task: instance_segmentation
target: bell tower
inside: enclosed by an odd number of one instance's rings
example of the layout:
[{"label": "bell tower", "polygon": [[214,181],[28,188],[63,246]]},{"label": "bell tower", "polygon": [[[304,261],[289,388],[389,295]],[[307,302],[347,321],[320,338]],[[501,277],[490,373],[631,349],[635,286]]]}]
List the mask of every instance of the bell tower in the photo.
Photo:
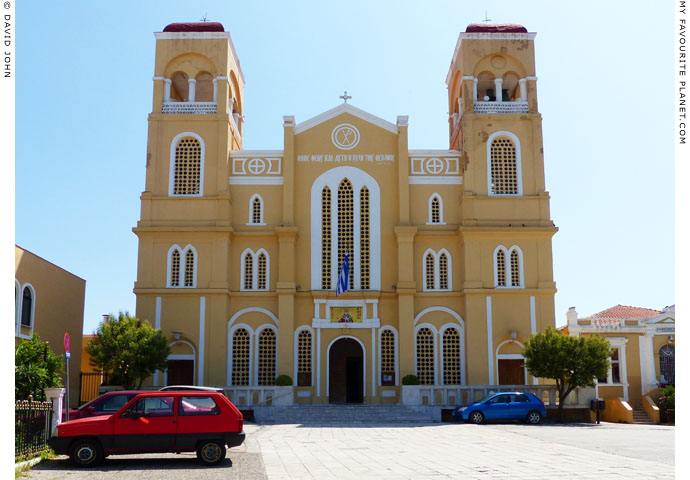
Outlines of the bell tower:
[{"label": "bell tower", "polygon": [[497,380],[525,376],[509,363],[511,345],[518,345],[533,333],[555,325],[553,268],[551,238],[557,231],[550,217],[549,196],[545,186],[542,122],[537,100],[534,40],[536,35],[519,24],[472,24],[459,36],[448,75],[450,149],[462,151],[464,162],[460,216],[460,235],[464,248],[464,288],[469,318],[486,318],[487,343],[481,350],[489,354],[485,380],[494,385]]}]

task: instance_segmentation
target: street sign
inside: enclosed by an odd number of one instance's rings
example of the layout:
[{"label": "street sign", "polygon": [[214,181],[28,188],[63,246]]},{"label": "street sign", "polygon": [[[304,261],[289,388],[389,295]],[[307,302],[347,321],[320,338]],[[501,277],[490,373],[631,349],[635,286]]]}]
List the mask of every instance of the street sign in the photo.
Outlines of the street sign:
[{"label": "street sign", "polygon": [[65,355],[66,358],[69,359],[71,355],[70,352],[66,352]]},{"label": "street sign", "polygon": [[66,354],[69,354],[70,352],[70,338],[69,333],[65,333],[64,340],[64,346]]}]

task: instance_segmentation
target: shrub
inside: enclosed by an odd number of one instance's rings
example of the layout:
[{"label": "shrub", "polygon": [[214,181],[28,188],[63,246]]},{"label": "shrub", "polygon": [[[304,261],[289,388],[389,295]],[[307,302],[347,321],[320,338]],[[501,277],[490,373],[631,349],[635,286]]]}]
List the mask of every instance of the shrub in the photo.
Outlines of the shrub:
[{"label": "shrub", "polygon": [[45,400],[44,389],[62,386],[63,363],[62,357],[52,352],[48,343],[40,340],[38,334],[34,334],[31,339],[20,342],[15,349],[15,400],[26,400],[31,394],[36,401]]},{"label": "shrub", "polygon": [[284,375],[284,374],[278,376],[275,381],[275,385],[278,386],[291,386],[293,385],[293,381],[291,377],[288,375]]},{"label": "shrub", "polygon": [[408,374],[410,375],[405,375],[402,380],[402,385],[419,385],[419,381],[417,376],[412,374]]},{"label": "shrub", "polygon": [[667,422],[667,410],[675,409],[675,390],[673,386],[667,386],[662,392],[658,400],[658,404],[660,411],[660,418],[662,422]]}]

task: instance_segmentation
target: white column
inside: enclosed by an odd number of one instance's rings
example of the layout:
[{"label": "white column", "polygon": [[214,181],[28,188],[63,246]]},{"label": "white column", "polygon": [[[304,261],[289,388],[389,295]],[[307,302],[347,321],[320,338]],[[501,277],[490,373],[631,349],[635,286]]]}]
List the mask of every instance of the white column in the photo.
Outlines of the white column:
[{"label": "white column", "polygon": [[206,300],[204,295],[200,299],[200,316],[199,337],[198,360],[198,368],[197,385],[204,385],[204,366],[205,327],[205,318]]},{"label": "white column", "polygon": [[503,79],[501,78],[496,78],[494,81],[495,85],[496,95],[496,102],[502,102],[502,87]]},{"label": "white column", "polygon": [[[155,329],[160,329],[161,321],[161,296],[156,297],[155,310]],[[153,373],[153,386],[159,386],[159,372],[158,370]]]},{"label": "white column", "polygon": [[195,89],[196,79],[190,78],[188,79],[189,91],[188,98],[188,102],[195,102]]},{"label": "white column", "polygon": [[317,380],[316,378],[317,393],[317,397],[320,397],[321,374],[321,328],[316,327],[317,337],[317,350],[316,355],[317,359],[316,364]]},{"label": "white column", "polygon": [[527,78],[523,78],[519,80],[520,92],[520,101],[523,102],[527,102],[527,97],[526,84]]},{"label": "white column", "polygon": [[172,83],[171,79],[165,78],[164,81],[164,97],[163,101],[165,102],[169,102],[170,100],[170,95],[171,83]]},{"label": "white column", "polygon": [[51,435],[55,435],[55,431],[58,424],[62,423],[63,402],[63,398],[65,393],[65,388],[50,388],[44,390],[47,400],[52,402],[53,410],[53,416],[51,424]]},{"label": "white column", "polygon": [[213,102],[216,103],[217,103],[217,84],[218,78],[214,78],[213,81]]},{"label": "white column", "polygon": [[489,368],[488,373],[488,383],[493,386],[494,382],[494,370],[493,347],[492,318],[492,310],[491,297],[487,295],[486,300],[486,311],[487,323],[488,363]]},{"label": "white column", "polygon": [[[531,330],[531,334],[533,335],[537,333],[536,322],[536,305],[535,296],[530,296],[530,308]],[[533,376],[533,384],[536,385],[538,384],[538,378]],[[525,369],[525,376],[527,375],[526,368]]]},{"label": "white column", "polygon": [[644,341],[646,344],[647,355],[645,361],[647,369],[648,391],[653,389],[658,388],[659,384],[656,374],[655,355],[653,343],[653,332],[646,332],[644,336]]},{"label": "white column", "polygon": [[372,397],[376,395],[376,366],[377,360],[376,362],[377,357],[376,352],[377,352],[375,340],[375,329],[376,328],[372,327],[371,332],[371,351],[372,373]]},{"label": "white column", "polygon": [[477,92],[478,80],[477,78],[473,78],[473,101],[476,102],[477,102],[477,97],[478,93]]}]

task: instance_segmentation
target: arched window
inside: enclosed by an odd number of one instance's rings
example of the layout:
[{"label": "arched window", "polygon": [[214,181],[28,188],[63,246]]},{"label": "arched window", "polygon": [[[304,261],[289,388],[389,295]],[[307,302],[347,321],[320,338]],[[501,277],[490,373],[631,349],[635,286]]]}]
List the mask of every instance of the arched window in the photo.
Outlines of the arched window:
[{"label": "arched window", "polygon": [[255,193],[250,199],[249,206],[249,220],[247,225],[265,225],[264,221],[263,200],[261,196]]},{"label": "arched window", "polygon": [[257,385],[264,386],[271,385],[275,385],[276,375],[276,334],[274,330],[270,328],[264,328],[258,335],[258,350],[257,373]]},{"label": "arched window", "polygon": [[448,256],[444,253],[440,253],[439,258],[439,283],[438,288],[441,290],[447,290],[449,287],[448,262]]},{"label": "arched window", "polygon": [[522,195],[520,147],[518,137],[509,132],[495,132],[489,138],[487,143],[489,195]]},{"label": "arched window", "polygon": [[253,290],[253,255],[249,252],[244,255],[244,261],[243,284],[245,290]]},{"label": "arched window", "polygon": [[395,385],[396,380],[395,376],[396,368],[396,349],[395,334],[393,330],[389,329],[385,329],[381,331],[380,338],[380,385],[384,386],[391,385]]},{"label": "arched window", "polygon": [[176,288],[181,287],[192,288],[196,286],[196,251],[192,245],[188,245],[183,249],[177,245],[173,245],[168,252],[168,280],[167,284],[169,288]]},{"label": "arched window", "polygon": [[416,367],[419,384],[424,385],[433,385],[435,382],[435,374],[434,335],[428,327],[424,327],[417,330],[416,341],[416,359],[417,363]]},{"label": "arched window", "polygon": [[353,255],[354,235],[353,189],[350,181],[346,177],[340,184],[338,190],[338,273],[341,269],[346,255],[348,255],[349,261],[349,288],[352,289],[354,285],[354,277],[352,274],[352,268],[354,261]]},{"label": "arched window", "polygon": [[660,381],[661,385],[675,385],[675,347],[671,345],[665,345],[660,349],[659,354],[660,376]]},{"label": "arched window", "polygon": [[186,73],[177,71],[171,75],[171,99],[175,101],[182,102],[188,101],[189,89],[189,85],[188,76]]},{"label": "arched window", "polygon": [[499,249],[496,253],[496,264],[495,268],[496,274],[496,286],[502,287],[506,286],[506,273],[505,252],[503,249]]},{"label": "arched window", "polygon": [[510,270],[511,274],[511,286],[515,287],[519,287],[521,285],[520,276],[520,268],[519,255],[517,250],[512,250],[510,254],[510,258],[511,266]]},{"label": "arched window", "polygon": [[180,287],[180,252],[176,247],[172,253],[172,257],[170,286],[175,287]]},{"label": "arched window", "polygon": [[327,290],[331,288],[331,189],[327,186],[322,189],[321,217],[322,215],[322,260],[321,283],[321,288]]},{"label": "arched window", "polygon": [[195,96],[195,102],[213,102],[213,76],[209,73],[203,72],[196,75]]},{"label": "arched window", "polygon": [[446,224],[443,220],[443,204],[442,199],[440,195],[435,193],[430,196],[429,201],[429,209],[428,220],[427,224],[431,225],[434,224]]},{"label": "arched window", "polygon": [[297,343],[297,386],[312,386],[312,334],[309,330],[305,329],[299,332]]},{"label": "arched window", "polygon": [[258,265],[257,284],[256,288],[259,290],[267,290],[267,261],[265,253],[261,252],[258,256]]},{"label": "arched window", "polygon": [[367,291],[370,287],[370,233],[369,194],[369,190],[365,185],[360,192],[360,288]]},{"label": "arched window", "polygon": [[197,196],[201,194],[202,162],[202,147],[201,143],[198,139],[191,136],[180,138],[176,144],[174,150],[174,163],[171,195],[193,195]]},{"label": "arched window", "polygon": [[461,385],[461,363],[460,340],[460,335],[458,329],[451,327],[444,330],[442,335],[443,347],[443,385]]},{"label": "arched window", "polygon": [[425,258],[425,284],[426,290],[431,290],[435,289],[435,270],[434,266],[435,262],[434,256],[430,251]]},{"label": "arched window", "polygon": [[21,322],[21,326],[26,327],[32,327],[34,319],[33,317],[34,309],[34,297],[32,289],[28,286],[24,286],[22,294],[22,301]]},{"label": "arched window", "polygon": [[185,258],[185,266],[184,287],[194,287],[194,276],[195,262],[194,253],[191,249],[186,251]]},{"label": "arched window", "polygon": [[245,328],[239,328],[233,332],[232,342],[232,375],[231,377],[233,386],[249,386],[250,351],[250,334]]}]

